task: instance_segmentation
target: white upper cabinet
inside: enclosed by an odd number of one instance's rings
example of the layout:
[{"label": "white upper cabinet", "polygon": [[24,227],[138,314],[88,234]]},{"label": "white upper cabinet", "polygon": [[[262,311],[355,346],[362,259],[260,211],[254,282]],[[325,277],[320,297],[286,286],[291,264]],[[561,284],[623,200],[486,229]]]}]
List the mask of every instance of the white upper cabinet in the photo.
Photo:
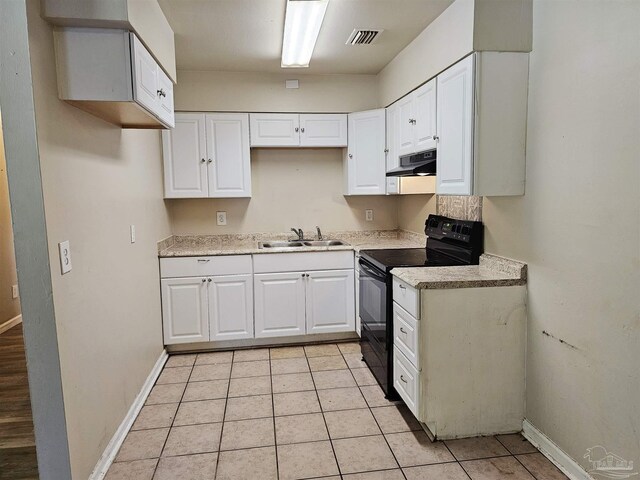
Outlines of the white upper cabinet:
[{"label": "white upper cabinet", "polygon": [[355,331],[355,296],[354,269],[343,270],[312,271],[307,274],[306,308],[307,326],[307,334],[316,333],[350,331]]},{"label": "white upper cabinet", "polygon": [[347,114],[289,114],[267,113],[250,113],[251,147],[343,147],[347,145]]},{"label": "white upper cabinet", "polygon": [[398,123],[397,132],[398,156],[408,155],[436,147],[436,80],[433,79],[411,93],[404,97],[394,104],[398,110]]},{"label": "white upper cabinet", "polygon": [[496,196],[524,195],[528,70],[528,54],[512,52],[482,52],[471,55],[449,68],[437,77],[437,194]]},{"label": "white upper cabinet", "polygon": [[251,197],[250,149],[249,144],[249,127],[246,114],[228,114],[205,114],[208,175],[208,189],[209,197]]},{"label": "white upper cabinet", "polygon": [[162,128],[174,126],[173,98],[173,83],[135,34],[124,30],[100,28],[59,28],[54,31],[54,38],[59,98],[117,125],[135,128]]},{"label": "white upper cabinet", "polygon": [[385,108],[349,114],[348,137],[348,143],[347,156],[345,160],[345,195],[384,195],[386,191],[385,118]]},{"label": "white upper cabinet", "polygon": [[473,65],[474,57],[472,55],[454,65],[437,77],[438,87],[437,101],[438,105],[437,119],[439,138],[437,157],[437,190],[439,194],[472,195],[473,155],[472,141],[473,119]]},{"label": "white upper cabinet", "polygon": [[[386,108],[386,170],[387,172],[395,168],[399,167],[399,159],[397,142],[398,120],[399,109],[397,102]],[[386,194],[399,194],[399,177],[386,177]]]},{"label": "white upper cabinet", "polygon": [[165,188],[165,198],[208,198],[251,197],[251,180],[248,114],[193,114],[181,113],[176,115],[176,128],[163,132],[163,149]]},{"label": "white upper cabinet", "polygon": [[163,145],[164,172],[165,198],[199,198],[208,196],[207,170],[206,155],[205,117],[201,114],[176,114],[175,127],[170,131],[166,131],[162,133]]},{"label": "white upper cabinet", "polygon": [[348,139],[347,136],[347,115],[343,114],[300,114],[300,146],[309,147],[346,147]]},{"label": "white upper cabinet", "polygon": [[299,146],[299,114],[253,113],[250,115],[251,147],[282,147]]}]

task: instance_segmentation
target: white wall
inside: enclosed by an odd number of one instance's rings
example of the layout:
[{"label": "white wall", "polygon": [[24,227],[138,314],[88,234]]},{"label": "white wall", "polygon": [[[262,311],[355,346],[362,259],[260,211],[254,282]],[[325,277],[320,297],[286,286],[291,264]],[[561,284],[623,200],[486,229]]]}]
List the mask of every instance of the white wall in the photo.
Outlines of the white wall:
[{"label": "white wall", "polygon": [[[392,196],[359,196],[345,197],[342,192],[343,178],[343,150],[335,148],[325,149],[252,149],[251,156],[252,178],[252,199],[185,199],[166,200],[174,234],[216,234],[266,232],[288,232],[291,227],[301,228],[315,235],[315,225],[321,226],[322,231],[389,229],[397,229],[397,199]],[[227,226],[216,226],[215,216],[217,210],[227,211]],[[374,209],[374,222],[365,222],[365,209]]]},{"label": "white wall", "polygon": [[522,260],[529,264],[528,350],[527,355],[527,418],[584,467],[590,466],[583,457],[589,447],[600,445],[638,465],[640,461],[640,320],[640,159],[640,2],[633,0],[612,2],[539,0],[534,2],[534,44],[530,65],[526,187],[525,197],[485,198],[483,216],[486,227],[486,251]]},{"label": "white wall", "polygon": [[[376,108],[378,103],[376,96],[377,79],[375,75],[310,75],[291,73],[220,72],[212,71],[182,71],[178,71],[178,84],[174,87],[175,109],[179,111],[238,111],[261,112],[349,112]],[[299,79],[300,89],[285,89],[286,79]]]},{"label": "white wall", "polygon": [[[170,234],[168,217],[162,198],[161,144],[159,130],[122,130],[57,99],[52,30],[40,17],[38,0],[28,0],[29,34],[36,116],[48,241],[65,410],[73,475],[73,479],[86,479],[130,407],[162,350],[162,338],[158,266],[156,242]],[[73,270],[64,276],[60,275],[57,242],[70,240]],[[129,224],[136,224],[137,242],[131,245],[129,238]]]}]

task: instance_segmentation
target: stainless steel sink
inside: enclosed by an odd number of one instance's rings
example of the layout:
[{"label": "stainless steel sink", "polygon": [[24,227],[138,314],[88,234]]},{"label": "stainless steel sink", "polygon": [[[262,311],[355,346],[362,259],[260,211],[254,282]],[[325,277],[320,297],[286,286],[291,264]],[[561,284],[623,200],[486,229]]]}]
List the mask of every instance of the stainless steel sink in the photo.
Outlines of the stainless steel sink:
[{"label": "stainless steel sink", "polygon": [[267,242],[259,242],[259,248],[300,248],[305,246],[304,242],[298,241],[269,241]]},{"label": "stainless steel sink", "polygon": [[319,240],[315,241],[305,241],[303,242],[305,246],[314,247],[319,247],[338,246],[347,245],[346,243],[339,240]]}]

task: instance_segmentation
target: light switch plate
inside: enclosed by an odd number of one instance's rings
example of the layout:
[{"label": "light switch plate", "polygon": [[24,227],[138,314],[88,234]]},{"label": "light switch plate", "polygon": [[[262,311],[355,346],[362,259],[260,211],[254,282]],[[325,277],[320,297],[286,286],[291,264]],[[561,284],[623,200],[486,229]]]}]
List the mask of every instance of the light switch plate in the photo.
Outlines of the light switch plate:
[{"label": "light switch plate", "polygon": [[372,209],[369,209],[365,210],[365,220],[368,221],[373,221],[374,217],[373,211]]},{"label": "light switch plate", "polygon": [[216,218],[217,224],[218,226],[222,226],[227,225],[227,212],[225,211],[219,211],[217,212],[216,213]]},{"label": "light switch plate", "polygon": [[61,273],[64,275],[72,270],[71,256],[70,249],[70,245],[69,240],[59,243],[59,249],[61,269]]},{"label": "light switch plate", "polygon": [[132,244],[136,242],[136,236],[135,225],[130,225],[130,236],[131,242]]},{"label": "light switch plate", "polygon": [[12,288],[12,298],[14,299],[18,298],[19,294],[18,285],[13,285]]}]

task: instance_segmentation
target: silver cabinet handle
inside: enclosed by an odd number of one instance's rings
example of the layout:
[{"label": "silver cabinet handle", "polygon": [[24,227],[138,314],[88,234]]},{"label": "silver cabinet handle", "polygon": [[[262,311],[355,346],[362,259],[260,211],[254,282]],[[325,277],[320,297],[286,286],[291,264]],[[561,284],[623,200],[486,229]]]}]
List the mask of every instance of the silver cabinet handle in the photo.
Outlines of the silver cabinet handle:
[{"label": "silver cabinet handle", "polygon": [[400,375],[401,382],[402,381],[405,383],[407,383],[407,379],[406,381],[403,375]]},{"label": "silver cabinet handle", "polygon": [[295,132],[299,132],[299,128],[297,127],[295,127]]},{"label": "silver cabinet handle", "polygon": [[212,282],[212,279],[210,278],[207,279],[208,282]]},{"label": "silver cabinet handle", "polygon": [[198,259],[198,261],[197,259],[198,263],[207,263],[211,260],[209,259]]},{"label": "silver cabinet handle", "polygon": [[389,153],[389,149],[385,149],[384,152],[385,154]]},{"label": "silver cabinet handle", "polygon": [[205,163],[206,161],[203,157],[201,160],[201,163]]},{"label": "silver cabinet handle", "polygon": [[409,119],[408,122],[409,124],[413,124],[413,119]]},{"label": "silver cabinet handle", "polygon": [[301,129],[302,134],[303,133],[305,132],[305,128],[303,126]]},{"label": "silver cabinet handle", "polygon": [[399,283],[399,288],[405,290],[406,288],[404,285],[400,284]]},{"label": "silver cabinet handle", "polygon": [[162,97],[166,97],[166,94],[163,89],[159,89],[158,91],[157,89],[157,95]]},{"label": "silver cabinet handle", "polygon": [[349,159],[350,158],[353,158],[353,155],[352,154],[348,154]]},{"label": "silver cabinet handle", "polygon": [[301,276],[303,279],[305,277],[305,273],[302,273]]},{"label": "silver cabinet handle", "polygon": [[202,283],[206,283],[206,278],[202,278],[201,282],[202,280]]},{"label": "silver cabinet handle", "polygon": [[208,159],[208,163],[210,164],[214,161],[212,159]]},{"label": "silver cabinet handle", "polygon": [[400,326],[400,331],[405,334],[408,333],[401,327]]},{"label": "silver cabinet handle", "polygon": [[439,141],[439,137],[435,135],[433,136],[433,140],[438,141]]}]

